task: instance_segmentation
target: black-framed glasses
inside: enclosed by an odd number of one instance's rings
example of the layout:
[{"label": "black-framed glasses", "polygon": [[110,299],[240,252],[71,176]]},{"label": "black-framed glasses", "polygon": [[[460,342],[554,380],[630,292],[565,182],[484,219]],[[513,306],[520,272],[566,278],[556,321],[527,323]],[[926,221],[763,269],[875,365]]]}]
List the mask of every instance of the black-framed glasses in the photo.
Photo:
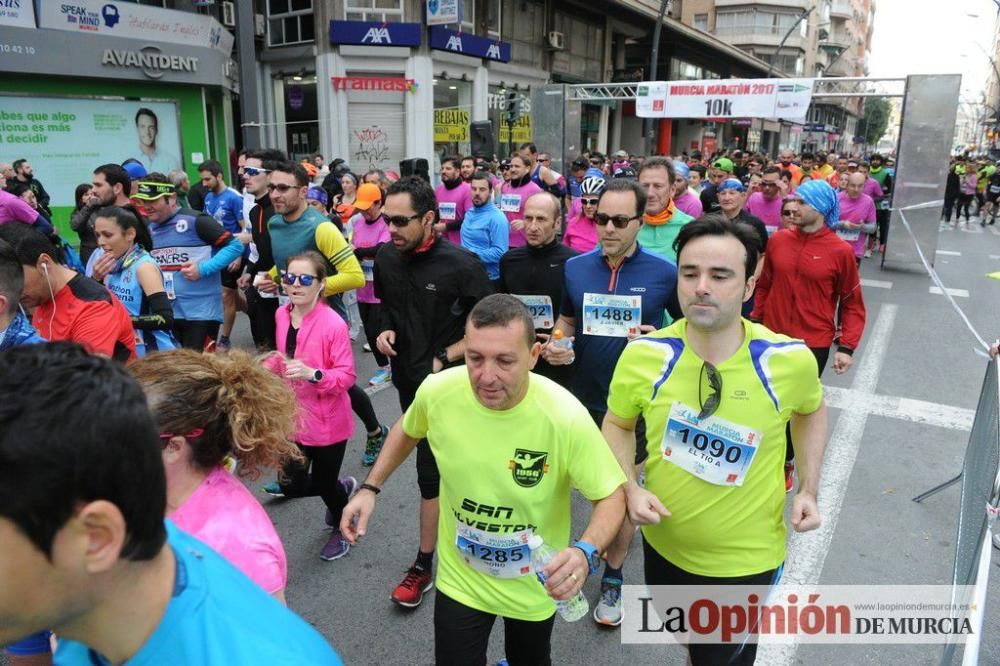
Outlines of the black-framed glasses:
[{"label": "black-framed glasses", "polygon": [[795,211],[789,210],[785,210],[781,211],[781,216],[786,217],[793,217],[796,213]]},{"label": "black-framed glasses", "polygon": [[250,177],[254,177],[263,174],[272,172],[271,170],[258,167],[248,166],[243,166],[243,174]]},{"label": "black-framed glasses", "polygon": [[407,227],[412,220],[423,218],[423,214],[416,214],[418,215],[406,216],[396,216],[390,217],[383,215],[383,219],[387,224],[398,228]]},{"label": "black-framed glasses", "polygon": [[641,219],[641,216],[636,216],[630,217],[626,215],[620,215],[612,216],[602,213],[596,213],[595,218],[596,222],[601,226],[606,226],[609,221],[612,223],[615,228],[622,229],[627,228],[631,221]]},{"label": "black-framed glasses", "polygon": [[282,194],[284,194],[292,189],[298,189],[298,185],[278,184],[270,183],[267,187],[268,191],[272,192],[276,191]]},{"label": "black-framed glasses", "polygon": [[[716,367],[707,361],[703,361],[701,372],[699,376],[699,403],[701,410],[698,416],[699,421],[713,415],[718,409],[721,403],[722,381],[721,375]],[[702,376],[707,374],[708,382],[711,392],[705,401],[702,396]]]},{"label": "black-framed glasses", "polygon": [[282,282],[287,285],[294,285],[298,281],[300,285],[307,287],[311,286],[319,278],[316,276],[305,274],[294,274],[285,272],[282,276]]},{"label": "black-framed glasses", "polygon": [[581,198],[582,205],[587,206],[597,206],[599,202],[598,198],[589,199]]}]

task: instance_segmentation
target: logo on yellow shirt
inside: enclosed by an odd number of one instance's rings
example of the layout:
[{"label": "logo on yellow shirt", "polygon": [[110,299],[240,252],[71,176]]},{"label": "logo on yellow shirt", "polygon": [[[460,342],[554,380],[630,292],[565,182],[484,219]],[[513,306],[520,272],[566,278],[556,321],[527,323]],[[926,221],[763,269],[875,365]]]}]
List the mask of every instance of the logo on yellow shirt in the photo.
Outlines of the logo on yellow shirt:
[{"label": "logo on yellow shirt", "polygon": [[537,486],[545,474],[549,471],[549,467],[546,463],[548,453],[515,448],[515,453],[508,466],[512,473],[513,480],[520,486],[527,488]]}]

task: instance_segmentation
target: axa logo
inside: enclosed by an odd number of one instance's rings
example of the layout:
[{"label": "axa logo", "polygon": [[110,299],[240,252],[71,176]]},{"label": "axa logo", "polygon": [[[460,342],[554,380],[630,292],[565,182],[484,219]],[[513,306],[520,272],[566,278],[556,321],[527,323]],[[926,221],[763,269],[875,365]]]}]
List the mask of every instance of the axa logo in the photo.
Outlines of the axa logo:
[{"label": "axa logo", "polygon": [[452,35],[448,40],[445,48],[452,51],[463,52],[463,45],[461,37],[458,35]]},{"label": "axa logo", "polygon": [[499,60],[501,59],[500,49],[497,44],[491,44],[487,50],[486,54],[486,58],[490,59]]},{"label": "axa logo", "polygon": [[391,44],[392,42],[388,28],[384,27],[377,28],[373,27],[368,29],[365,35],[362,39],[362,43],[373,44]]}]

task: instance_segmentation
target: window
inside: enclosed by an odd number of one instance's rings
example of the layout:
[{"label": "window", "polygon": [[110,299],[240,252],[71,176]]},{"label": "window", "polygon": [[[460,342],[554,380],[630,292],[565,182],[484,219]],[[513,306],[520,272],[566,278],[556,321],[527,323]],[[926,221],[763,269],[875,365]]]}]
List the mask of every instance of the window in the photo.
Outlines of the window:
[{"label": "window", "polygon": [[512,44],[512,61],[542,67],[542,41],[544,37],[545,21],[544,5],[530,0],[504,0],[510,10],[502,13],[502,32]]},{"label": "window", "polygon": [[479,0],[485,4],[485,15],[483,19],[483,24],[486,29],[488,36],[498,39],[501,37],[501,0]]},{"label": "window", "polygon": [[565,73],[572,77],[587,81],[601,81],[603,77],[602,71],[604,40],[604,31],[602,27],[589,23],[582,19],[567,13],[557,12],[554,14],[553,29],[564,34],[566,45],[566,53],[569,57],[569,71]]},{"label": "window", "polygon": [[346,0],[345,7],[345,20],[371,21],[394,21],[398,22],[403,20],[403,0]]},{"label": "window", "polygon": [[720,74],[677,58],[672,58],[670,62],[670,80],[697,80],[716,79],[720,78]]},{"label": "window", "polygon": [[314,29],[313,6],[312,0],[267,0],[268,34],[269,46],[279,46],[310,42],[314,41]]},{"label": "window", "polygon": [[[734,11],[721,11],[716,14],[716,33],[723,35],[749,35],[755,33],[782,36],[792,28],[799,20],[800,14],[779,11],[760,9],[742,9]],[[803,37],[806,35],[807,21],[801,21],[798,26]]]},{"label": "window", "polygon": [[693,24],[695,28],[704,32],[708,32],[708,13],[703,13],[701,14],[695,14],[694,17]]},{"label": "window", "polygon": [[475,0],[461,0],[461,24],[451,23],[443,26],[450,30],[458,31],[475,34]]}]

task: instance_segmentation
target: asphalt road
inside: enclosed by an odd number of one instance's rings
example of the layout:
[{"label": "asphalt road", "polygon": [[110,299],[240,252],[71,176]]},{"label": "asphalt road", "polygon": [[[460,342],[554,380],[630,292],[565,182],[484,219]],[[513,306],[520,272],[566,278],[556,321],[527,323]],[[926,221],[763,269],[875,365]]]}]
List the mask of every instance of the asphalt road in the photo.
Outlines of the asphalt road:
[{"label": "asphalt road", "polygon": [[[864,261],[861,275],[874,286],[865,286],[869,327],[851,372],[838,378],[828,368],[823,383],[831,389],[828,399],[850,408],[831,408],[830,432],[850,444],[851,432],[858,433],[853,461],[827,455],[823,475],[844,480],[842,485],[829,489],[826,498],[840,510],[823,515],[831,529],[827,543],[820,534],[804,535],[792,548],[800,559],[787,562],[786,578],[833,584],[949,584],[954,557],[959,489],[957,485],[918,505],[910,498],[959,472],[969,433],[946,421],[975,409],[986,361],[972,352],[973,340],[943,296],[929,293],[930,278],[916,271],[880,271],[877,258]],[[418,493],[412,459],[384,486],[368,536],[343,559],[324,563],[317,555],[327,538],[320,499],[277,501],[258,492],[266,478],[252,484],[276,524],[289,558],[288,604],[326,635],[348,664],[433,664],[433,594],[415,611],[401,611],[390,602],[388,595],[416,554]],[[976,227],[969,231],[941,231],[936,266],[946,286],[969,291],[956,299],[977,329],[991,341],[1000,333],[995,317],[1000,305],[1000,283],[984,275],[1000,269],[1000,232]],[[600,628],[587,618],[571,625],[557,619],[553,637],[554,663],[630,664],[684,664],[686,655],[678,648],[621,644],[618,631]],[[792,651],[762,646],[758,664],[937,664],[942,650],[938,645],[800,646]],[[994,557],[980,663],[1000,663],[1000,617],[996,602],[1000,574]],[[381,421],[391,424],[400,414],[396,392],[390,387],[371,396]],[[357,435],[350,441],[343,472],[362,478],[363,427],[358,421]],[[362,352],[360,338],[356,344],[358,375],[363,383],[376,369],[371,355]],[[625,566],[626,583],[641,583],[641,555],[631,554]],[[491,640],[490,660],[503,657],[503,629],[498,621]],[[584,526],[590,505],[576,496],[573,506],[574,526]],[[870,349],[873,328],[893,319],[879,349]],[[245,319],[241,317],[234,341],[239,345],[250,344]],[[599,580],[590,579],[584,591],[592,602],[598,595]],[[919,413],[944,413],[933,425],[920,421]],[[909,411],[901,398],[925,401]],[[867,413],[875,403],[887,405],[880,413]],[[910,242],[894,229],[894,243]],[[880,368],[861,369],[875,357]]]}]

